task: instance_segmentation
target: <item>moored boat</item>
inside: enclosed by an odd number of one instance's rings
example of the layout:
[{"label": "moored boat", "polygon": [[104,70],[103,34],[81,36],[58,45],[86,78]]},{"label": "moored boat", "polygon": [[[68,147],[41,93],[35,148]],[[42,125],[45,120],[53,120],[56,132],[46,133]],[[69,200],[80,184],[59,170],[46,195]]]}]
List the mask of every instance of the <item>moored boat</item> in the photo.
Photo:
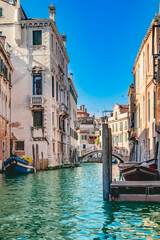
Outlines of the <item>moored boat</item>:
[{"label": "moored boat", "polygon": [[117,164],[118,162],[116,158],[112,160],[112,164]]},{"label": "moored boat", "polygon": [[82,167],[82,162],[77,162],[76,164],[75,162],[75,167]]},{"label": "moored boat", "polygon": [[125,162],[121,164],[118,165],[120,171],[126,168],[137,165],[147,167],[153,169],[157,169],[157,159],[152,159],[142,162]]},{"label": "moored boat", "polygon": [[9,174],[21,174],[34,172],[34,167],[33,165],[28,163],[27,160],[17,157],[11,157],[7,159],[4,163],[5,172]]},{"label": "moored boat", "polygon": [[140,165],[136,164],[138,165],[135,165],[128,167],[125,168],[120,170],[121,173],[125,181],[148,181],[157,180],[158,178],[158,171],[155,169],[154,169]]}]

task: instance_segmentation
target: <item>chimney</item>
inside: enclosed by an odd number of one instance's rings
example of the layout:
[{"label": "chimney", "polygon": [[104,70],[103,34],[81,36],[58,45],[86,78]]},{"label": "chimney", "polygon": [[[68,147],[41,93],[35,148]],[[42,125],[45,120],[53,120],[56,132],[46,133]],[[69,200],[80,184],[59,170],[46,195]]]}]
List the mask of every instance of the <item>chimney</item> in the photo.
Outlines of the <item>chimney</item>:
[{"label": "chimney", "polygon": [[19,22],[21,19],[21,7],[20,0],[17,0],[17,2],[15,10],[15,22],[18,23],[19,23]]},{"label": "chimney", "polygon": [[15,30],[14,32],[15,36],[15,40],[18,46],[20,46],[21,42],[21,36],[22,38],[21,33],[21,23],[20,25],[21,17],[21,5],[20,0],[17,0],[16,6],[15,9]]},{"label": "chimney", "polygon": [[87,113],[87,108],[85,108],[85,112]]},{"label": "chimney", "polygon": [[62,37],[61,35],[63,43],[66,49],[66,47],[67,37],[68,36],[63,33]]},{"label": "chimney", "polygon": [[85,111],[85,105],[82,105],[82,111]]},{"label": "chimney", "polygon": [[70,78],[72,82],[73,80],[73,73],[70,73]]},{"label": "chimney", "polygon": [[52,2],[51,4],[52,5],[48,7],[49,9],[49,18],[52,19],[55,23],[55,18],[56,10],[55,5],[54,7]]},{"label": "chimney", "polygon": [[82,106],[80,106],[80,110],[82,111]]}]

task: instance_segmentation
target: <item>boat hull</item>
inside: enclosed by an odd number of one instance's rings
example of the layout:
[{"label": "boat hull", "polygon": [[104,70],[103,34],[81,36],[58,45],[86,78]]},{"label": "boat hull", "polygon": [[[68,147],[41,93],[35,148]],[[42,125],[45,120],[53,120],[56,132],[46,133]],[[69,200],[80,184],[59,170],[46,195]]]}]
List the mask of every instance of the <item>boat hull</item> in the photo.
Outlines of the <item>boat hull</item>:
[{"label": "boat hull", "polygon": [[141,166],[137,165],[138,166],[134,166],[126,168],[122,170],[121,169],[121,173],[123,177],[125,180],[126,181],[153,181],[158,179],[158,171],[156,170]]},{"label": "boat hull", "polygon": [[8,159],[4,162],[5,172],[8,174],[24,174],[34,172],[34,166],[30,164],[28,164],[26,160],[21,159],[17,157],[12,157]]}]

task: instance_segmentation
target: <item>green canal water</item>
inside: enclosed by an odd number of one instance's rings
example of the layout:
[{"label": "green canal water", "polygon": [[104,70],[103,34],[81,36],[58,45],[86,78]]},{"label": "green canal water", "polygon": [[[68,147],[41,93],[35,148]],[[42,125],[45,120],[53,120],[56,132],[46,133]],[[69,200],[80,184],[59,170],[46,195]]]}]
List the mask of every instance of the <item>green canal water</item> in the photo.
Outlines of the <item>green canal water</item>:
[{"label": "green canal water", "polygon": [[[132,203],[118,203],[113,204],[108,202],[104,202],[102,198],[102,164],[84,164],[83,168],[65,169],[55,171],[41,172],[24,176],[8,177],[2,174],[0,176],[0,240],[30,239],[33,240],[68,240],[72,239],[77,240],[91,240],[114,239],[118,240],[123,239],[160,239],[160,204]],[[115,179],[117,169],[114,169]]]}]

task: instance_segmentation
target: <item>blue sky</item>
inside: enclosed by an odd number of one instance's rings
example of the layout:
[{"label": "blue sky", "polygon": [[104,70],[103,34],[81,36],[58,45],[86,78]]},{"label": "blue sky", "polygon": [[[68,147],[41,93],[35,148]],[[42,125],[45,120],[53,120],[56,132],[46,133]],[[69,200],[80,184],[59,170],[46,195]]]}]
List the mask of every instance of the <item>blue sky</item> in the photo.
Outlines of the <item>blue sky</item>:
[{"label": "blue sky", "polygon": [[[70,58],[69,71],[74,73],[74,83],[79,96],[78,102],[78,106],[85,104],[91,114],[98,116],[102,116],[102,111],[112,109],[115,103],[124,104],[128,104],[128,99],[127,94],[129,85],[132,83],[132,68],[140,46],[152,20],[158,11],[159,5],[159,0],[136,0],[132,1],[126,0],[119,1],[101,0],[98,1],[94,0],[54,0],[52,5],[56,6],[56,24],[61,35],[64,32],[67,36],[67,50]],[[48,7],[52,2],[48,0],[43,1],[33,0],[21,0],[21,3],[28,17],[39,18],[49,18]]]}]

